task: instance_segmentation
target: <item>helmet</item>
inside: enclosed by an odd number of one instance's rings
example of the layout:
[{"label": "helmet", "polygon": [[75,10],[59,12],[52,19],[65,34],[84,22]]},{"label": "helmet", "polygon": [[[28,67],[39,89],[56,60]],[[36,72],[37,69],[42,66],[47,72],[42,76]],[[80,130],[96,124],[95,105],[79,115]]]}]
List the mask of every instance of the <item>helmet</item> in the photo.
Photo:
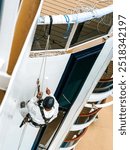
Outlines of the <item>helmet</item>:
[{"label": "helmet", "polygon": [[54,105],[54,98],[51,96],[47,96],[43,101],[43,107],[49,109],[51,109]]}]

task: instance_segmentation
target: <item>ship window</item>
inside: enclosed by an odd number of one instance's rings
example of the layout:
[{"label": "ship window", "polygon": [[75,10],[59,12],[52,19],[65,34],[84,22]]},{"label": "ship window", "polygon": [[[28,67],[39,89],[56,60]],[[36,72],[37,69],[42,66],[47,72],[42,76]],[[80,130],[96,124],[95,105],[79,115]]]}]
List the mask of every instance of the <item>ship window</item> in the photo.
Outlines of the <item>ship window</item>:
[{"label": "ship window", "polygon": [[112,17],[113,19],[113,14],[111,13],[109,14],[108,14],[104,16],[101,18],[96,19],[92,19],[92,20],[81,23],[79,23],[76,31],[72,40],[70,48],[71,47],[72,47],[91,40],[102,36],[108,33],[111,27],[113,22]]},{"label": "ship window", "polygon": [[103,44],[96,46],[81,52],[76,53],[71,55],[70,59],[67,65],[63,75],[61,79],[57,89],[55,93],[55,96],[59,103],[61,107],[65,108],[69,110],[68,108],[70,108],[78,95],[87,77],[90,72],[91,69],[103,46]]},{"label": "ship window", "polygon": [[[50,41],[48,50],[65,49],[67,44],[68,40],[69,39],[71,44],[67,46],[67,48],[75,46],[91,40],[102,36],[107,34],[109,31],[111,27],[113,22],[112,19],[113,15],[112,13],[107,15],[106,15],[101,18],[95,19],[90,20],[82,23],[79,23],[76,30],[74,35],[70,41],[69,36],[73,36],[70,34],[72,30],[73,24],[65,24],[52,25],[51,33],[50,37]],[[37,25],[37,26],[36,30],[32,47],[32,51],[39,50],[45,50],[47,39],[48,32],[49,28],[49,25]]]},{"label": "ship window", "polygon": [[[52,25],[51,33],[50,38],[50,42],[49,47],[50,51],[52,49],[64,49],[66,45],[70,32],[72,28],[72,24],[71,23],[69,29],[68,26],[69,25],[64,24],[61,24],[57,25]],[[49,25],[38,25],[36,29],[36,30],[33,43],[32,48],[32,50],[45,50],[46,42],[47,42],[47,38],[49,27]],[[68,32],[67,29],[67,27],[68,28]]]}]

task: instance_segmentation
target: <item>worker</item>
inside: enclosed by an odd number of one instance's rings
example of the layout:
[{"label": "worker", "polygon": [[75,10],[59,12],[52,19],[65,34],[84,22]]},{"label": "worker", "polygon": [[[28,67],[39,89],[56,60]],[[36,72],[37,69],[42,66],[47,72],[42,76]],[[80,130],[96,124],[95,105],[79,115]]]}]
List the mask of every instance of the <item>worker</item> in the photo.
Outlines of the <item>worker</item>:
[{"label": "worker", "polygon": [[[37,95],[27,102],[26,106],[28,113],[27,112],[26,116],[22,122],[20,126],[21,127],[24,123],[29,122],[36,127],[44,127],[42,126],[46,125],[56,118],[58,113],[59,105],[57,101],[53,95],[52,96],[51,92],[49,88],[46,88],[46,95],[43,99],[43,94],[38,88],[38,92]],[[39,89],[39,86],[38,87]]]}]

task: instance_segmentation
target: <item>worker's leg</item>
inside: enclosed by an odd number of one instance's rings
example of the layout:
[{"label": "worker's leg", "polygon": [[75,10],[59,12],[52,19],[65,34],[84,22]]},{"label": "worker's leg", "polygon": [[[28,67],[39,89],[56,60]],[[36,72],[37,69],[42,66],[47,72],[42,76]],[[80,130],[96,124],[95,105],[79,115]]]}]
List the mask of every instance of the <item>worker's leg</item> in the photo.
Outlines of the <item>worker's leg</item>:
[{"label": "worker's leg", "polygon": [[31,121],[30,115],[28,113],[21,123],[19,127],[21,128],[24,124]]}]

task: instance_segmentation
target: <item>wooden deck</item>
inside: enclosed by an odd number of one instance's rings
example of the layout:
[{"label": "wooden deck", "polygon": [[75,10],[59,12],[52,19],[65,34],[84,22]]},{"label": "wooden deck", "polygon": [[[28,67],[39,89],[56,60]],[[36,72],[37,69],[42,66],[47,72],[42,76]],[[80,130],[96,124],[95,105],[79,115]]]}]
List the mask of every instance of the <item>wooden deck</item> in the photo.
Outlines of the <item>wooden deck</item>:
[{"label": "wooden deck", "polygon": [[86,11],[91,9],[98,8],[102,8],[107,6],[111,4],[112,4],[112,0],[44,0],[43,7],[41,13],[41,15],[52,15],[65,14],[69,14],[81,12],[84,10],[86,10]]},{"label": "wooden deck", "polygon": [[[110,107],[104,108],[99,112],[99,116],[98,120],[90,125],[87,131],[78,144],[75,149],[76,150],[113,150],[113,108],[111,105]],[[109,98],[112,99],[112,97]]]}]

